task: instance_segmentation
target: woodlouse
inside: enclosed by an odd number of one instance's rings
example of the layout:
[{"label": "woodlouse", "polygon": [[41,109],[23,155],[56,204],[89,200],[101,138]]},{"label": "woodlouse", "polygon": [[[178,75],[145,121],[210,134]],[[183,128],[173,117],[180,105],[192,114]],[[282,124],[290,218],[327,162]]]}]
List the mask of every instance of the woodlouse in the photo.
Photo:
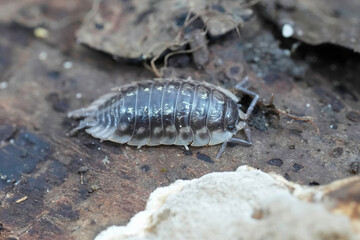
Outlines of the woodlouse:
[{"label": "woodlouse", "polygon": [[[86,128],[86,132],[97,138],[140,147],[144,145],[152,146],[161,145],[181,145],[188,149],[188,145],[195,146],[214,145],[223,143],[218,153],[217,158],[223,153],[228,142],[250,145],[252,144],[250,130],[245,121],[250,115],[259,97],[258,95],[244,88],[242,82],[236,86],[236,90],[253,97],[252,101],[245,114],[240,108],[239,100],[234,94],[227,90],[209,83],[195,81],[191,79],[159,79],[137,82],[120,87],[94,101],[89,107],[73,111],[68,114],[68,118],[84,118],[74,130],[70,131],[70,135],[81,129]],[[245,132],[246,140],[232,137],[242,128]]]}]

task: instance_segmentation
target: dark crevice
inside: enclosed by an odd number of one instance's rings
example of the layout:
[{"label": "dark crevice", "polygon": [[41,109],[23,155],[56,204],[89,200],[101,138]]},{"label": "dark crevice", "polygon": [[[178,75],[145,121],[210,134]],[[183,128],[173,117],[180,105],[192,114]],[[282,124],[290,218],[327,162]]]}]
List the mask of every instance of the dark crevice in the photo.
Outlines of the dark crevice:
[{"label": "dark crevice", "polygon": [[[270,17],[265,12],[262,5],[257,5],[254,9],[264,28],[270,30],[274,37],[280,41],[279,47],[283,49],[287,49],[292,51],[291,58],[295,60],[306,62],[310,67],[311,70],[318,73],[326,79],[329,79],[333,84],[333,90],[341,95],[342,94],[347,94],[351,96],[353,100],[357,100],[357,97],[350,90],[354,90],[360,94],[360,54],[351,49],[346,48],[341,46],[329,43],[325,43],[317,45],[311,45],[295,38],[284,38],[281,33],[281,30],[276,23],[272,21]],[[312,78],[309,82],[313,81]]]}]

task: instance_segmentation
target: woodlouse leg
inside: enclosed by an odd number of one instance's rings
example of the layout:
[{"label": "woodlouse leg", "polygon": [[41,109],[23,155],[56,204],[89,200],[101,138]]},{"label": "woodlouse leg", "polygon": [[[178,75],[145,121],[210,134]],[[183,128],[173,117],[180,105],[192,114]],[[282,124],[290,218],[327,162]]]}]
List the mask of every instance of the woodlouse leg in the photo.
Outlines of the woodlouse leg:
[{"label": "woodlouse leg", "polygon": [[249,88],[251,84],[250,84],[248,76],[246,76],[242,81],[235,86],[236,89],[243,88],[247,89]]},{"label": "woodlouse leg", "polygon": [[224,142],[221,147],[216,157],[216,159],[220,158],[220,157],[225,150],[227,143],[233,143],[240,144],[246,146],[251,146],[252,144],[251,131],[247,124],[244,127],[245,134],[246,138],[246,140],[242,139],[235,138],[231,138]]},{"label": "woodlouse leg", "polygon": [[244,120],[248,119],[254,109],[255,106],[259,98],[259,95],[243,87],[243,84],[247,84],[247,78],[244,79],[244,80],[235,86],[236,89],[242,93],[249,95],[253,97],[252,101],[245,114],[243,120]]},{"label": "woodlouse leg", "polygon": [[223,143],[217,154],[216,159],[220,158],[220,157],[223,153],[224,152],[227,145],[227,142],[229,141],[227,141],[223,142]]},{"label": "woodlouse leg", "polygon": [[228,141],[228,142],[233,143],[239,144],[247,146],[251,146],[252,144],[252,142],[251,131],[247,124],[246,124],[244,128],[246,139],[247,140],[235,138],[230,138]]}]

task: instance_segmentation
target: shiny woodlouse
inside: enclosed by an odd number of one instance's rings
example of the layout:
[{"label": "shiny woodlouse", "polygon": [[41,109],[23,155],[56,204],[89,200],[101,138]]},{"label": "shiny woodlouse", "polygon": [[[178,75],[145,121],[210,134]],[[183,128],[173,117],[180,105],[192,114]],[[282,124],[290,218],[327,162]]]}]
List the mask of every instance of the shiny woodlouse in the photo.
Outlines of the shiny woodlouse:
[{"label": "shiny woodlouse", "polygon": [[[239,100],[234,94],[227,90],[209,83],[196,81],[189,79],[158,79],[136,82],[120,87],[94,101],[89,107],[76,110],[68,113],[68,118],[85,118],[68,134],[71,135],[81,129],[86,128],[86,132],[97,138],[140,147],[144,145],[152,146],[161,145],[181,145],[188,149],[188,145],[195,146],[214,145],[223,143],[218,153],[217,158],[223,153],[228,142],[248,145],[252,145],[250,130],[245,121],[251,114],[259,96],[243,87],[241,83],[236,86],[237,90],[252,97],[252,101],[245,114],[240,108]],[[246,140],[232,137],[243,128],[245,132]]]}]

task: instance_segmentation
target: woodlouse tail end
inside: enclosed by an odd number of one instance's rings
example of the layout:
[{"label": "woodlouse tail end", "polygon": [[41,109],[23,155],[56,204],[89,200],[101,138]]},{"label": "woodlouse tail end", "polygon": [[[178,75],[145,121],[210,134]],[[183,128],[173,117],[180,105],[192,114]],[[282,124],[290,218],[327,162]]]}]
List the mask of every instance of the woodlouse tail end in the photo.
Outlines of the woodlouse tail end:
[{"label": "woodlouse tail end", "polygon": [[100,106],[113,97],[119,93],[115,92],[111,92],[102,96],[98,99],[94,101],[90,104],[90,106],[69,112],[67,116],[69,117],[67,118],[73,118],[75,119],[93,116],[99,108]]},{"label": "woodlouse tail end", "polygon": [[80,118],[91,116],[94,114],[95,110],[91,110],[87,108],[80,108],[82,109],[75,110],[68,113],[67,116],[69,118],[77,119]]}]

